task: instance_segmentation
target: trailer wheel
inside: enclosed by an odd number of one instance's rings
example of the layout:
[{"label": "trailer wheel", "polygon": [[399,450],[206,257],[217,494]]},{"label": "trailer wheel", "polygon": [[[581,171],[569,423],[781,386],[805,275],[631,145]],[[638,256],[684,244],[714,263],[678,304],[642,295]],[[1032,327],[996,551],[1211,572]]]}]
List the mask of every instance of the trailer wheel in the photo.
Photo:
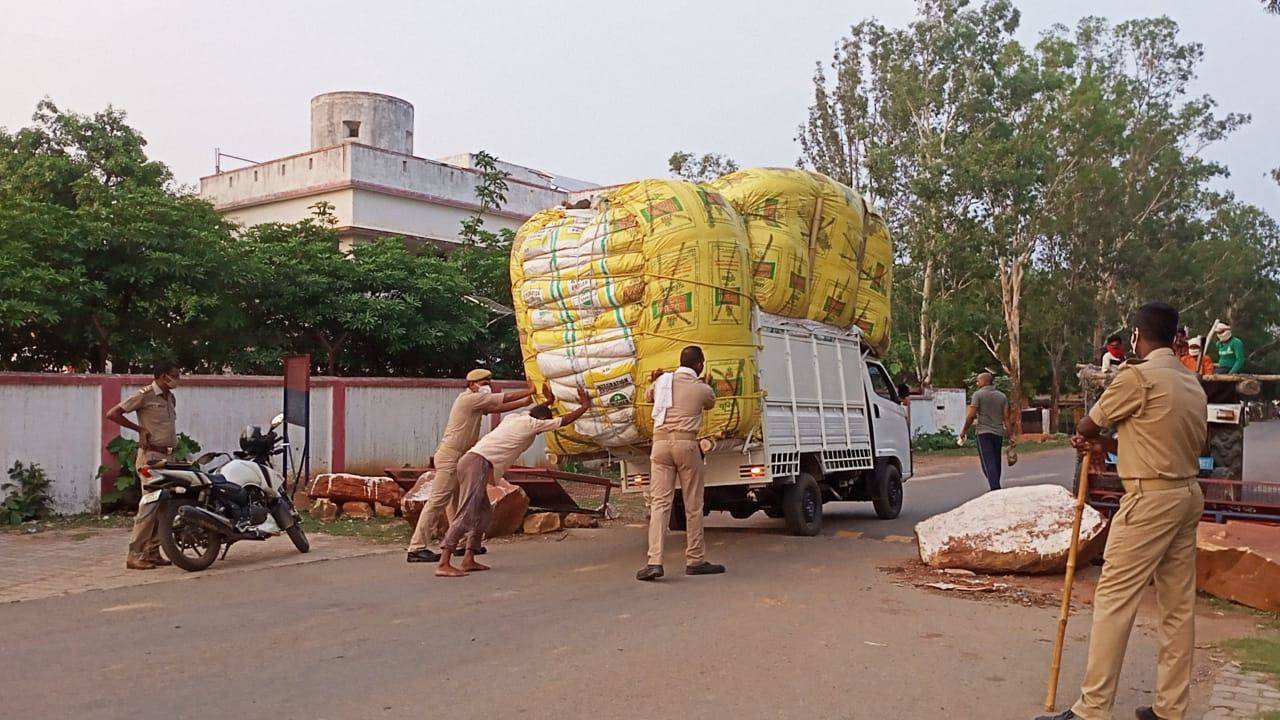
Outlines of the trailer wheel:
[{"label": "trailer wheel", "polygon": [[886,462],[876,470],[872,500],[875,511],[878,517],[882,519],[893,519],[898,517],[903,503],[903,486],[900,472],[896,466]]},{"label": "trailer wheel", "polygon": [[785,488],[783,498],[783,510],[788,529],[792,534],[802,536],[815,536],[820,532],[822,521],[822,493],[817,481],[812,475],[802,472],[795,483]]}]

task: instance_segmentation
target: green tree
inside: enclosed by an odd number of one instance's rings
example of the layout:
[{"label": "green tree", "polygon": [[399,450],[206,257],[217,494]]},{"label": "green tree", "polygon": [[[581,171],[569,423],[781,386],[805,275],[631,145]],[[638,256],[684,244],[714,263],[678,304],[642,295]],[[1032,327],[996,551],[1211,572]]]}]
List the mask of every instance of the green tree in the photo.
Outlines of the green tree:
[{"label": "green tree", "polygon": [[323,204],[316,204],[313,217],[292,224],[266,223],[246,229],[237,240],[242,254],[254,263],[253,303],[248,311],[258,339],[241,351],[239,366],[263,370],[275,369],[283,352],[311,352],[317,370],[327,374],[429,374],[449,366],[457,348],[470,342],[483,326],[481,310],[457,299],[471,293],[471,285],[442,258],[408,251],[402,238],[388,237],[359,242],[346,254],[340,248],[332,214]]},{"label": "green tree", "polygon": [[222,359],[218,336],[241,323],[242,314],[223,284],[236,277],[229,263],[229,229],[209,204],[179,192],[167,167],[146,157],[144,139],[126,123],[124,113],[110,108],[90,116],[60,110],[50,99],[39,102],[31,125],[12,133],[0,129],[0,266],[13,270],[0,283],[5,300],[0,305],[0,322],[8,329],[0,343],[0,363],[11,369],[45,370],[70,365],[102,373],[110,363],[116,370],[140,369],[162,356],[173,356],[190,369],[216,368]]},{"label": "green tree", "polygon": [[[992,94],[1006,72],[1019,13],[1009,2],[992,2],[971,10],[963,0],[928,0],[917,3],[920,18],[903,29],[891,29],[872,19],[858,23],[836,48],[830,79],[820,63],[813,74],[814,101],[798,136],[802,151],[799,162],[862,190],[875,204],[883,206],[896,246],[894,313],[897,336],[908,338],[909,360],[919,381],[926,385],[935,382],[939,348],[956,343],[956,336],[978,330],[976,314],[983,303],[973,296],[982,278],[991,275],[991,261],[982,251],[983,228],[970,211],[973,186],[984,171],[987,157],[980,146],[984,129],[997,119]],[[969,366],[946,378],[956,383],[973,369]]]},{"label": "green tree", "polygon": [[668,166],[672,175],[687,181],[697,183],[709,181],[738,170],[739,166],[734,160],[725,155],[714,153],[707,153],[700,156],[686,151],[674,151],[668,159]]}]

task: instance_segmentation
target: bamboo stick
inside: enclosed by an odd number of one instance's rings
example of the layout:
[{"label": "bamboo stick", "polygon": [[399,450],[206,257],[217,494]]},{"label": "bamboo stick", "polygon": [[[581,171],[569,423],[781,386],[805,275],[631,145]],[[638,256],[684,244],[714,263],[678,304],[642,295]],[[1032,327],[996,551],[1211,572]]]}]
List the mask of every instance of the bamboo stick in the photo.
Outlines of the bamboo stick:
[{"label": "bamboo stick", "polygon": [[1089,448],[1082,457],[1078,480],[1078,488],[1074,510],[1071,544],[1069,548],[1057,634],[1054,648],[1045,706],[1046,712],[1054,712],[1064,641],[1068,620],[1078,552],[1083,509],[1087,499],[1089,470],[1092,462],[1093,449]]}]

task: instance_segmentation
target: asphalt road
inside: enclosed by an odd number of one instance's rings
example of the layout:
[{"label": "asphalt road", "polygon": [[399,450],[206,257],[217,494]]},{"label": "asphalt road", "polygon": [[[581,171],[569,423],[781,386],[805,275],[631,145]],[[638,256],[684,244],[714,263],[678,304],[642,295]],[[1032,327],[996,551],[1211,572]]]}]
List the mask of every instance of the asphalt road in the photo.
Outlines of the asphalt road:
[{"label": "asphalt road", "polygon": [[[644,530],[630,526],[490,546],[493,571],[455,580],[434,579],[428,567],[405,564],[397,553],[72,595],[0,606],[0,715],[15,718],[204,718],[241,716],[281,718],[419,718],[446,714],[459,718],[610,718],[701,717],[764,718],[1023,718],[1039,714],[1057,611],[968,601],[893,584],[876,567],[914,555],[915,546],[873,539],[911,533],[912,523],[983,492],[974,457],[929,463],[906,488],[906,510],[898,521],[876,521],[869,505],[829,505],[824,534],[813,539],[786,536],[778,521],[711,519],[710,557],[730,567],[724,577],[683,577],[678,535],[669,545],[667,580],[640,584],[632,576],[643,560]],[[1154,642],[1134,640],[1115,716],[1128,716],[1135,705],[1150,701]],[[1069,482],[1072,454],[1063,450],[1023,455],[1009,482]],[[1082,668],[1087,612],[1072,622],[1063,674],[1064,700],[1069,701]],[[840,530],[864,532],[862,540]]]}]

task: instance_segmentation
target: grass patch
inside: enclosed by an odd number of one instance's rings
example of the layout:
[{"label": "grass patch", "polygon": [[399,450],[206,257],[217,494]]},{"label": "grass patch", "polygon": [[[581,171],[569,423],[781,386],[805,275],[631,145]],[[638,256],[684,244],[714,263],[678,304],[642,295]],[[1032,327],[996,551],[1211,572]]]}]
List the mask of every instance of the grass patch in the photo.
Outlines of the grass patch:
[{"label": "grass patch", "polygon": [[1259,720],[1280,720],[1280,711],[1268,711],[1259,716]]},{"label": "grass patch", "polygon": [[[94,513],[76,514],[78,515],[59,516],[23,523],[19,525],[0,525],[0,534],[33,534],[52,531],[89,530],[131,527],[134,517],[134,513],[115,513],[104,515]],[[79,533],[72,539],[81,540],[91,537],[92,533]]]},{"label": "grass patch", "polygon": [[1271,675],[1275,679],[1280,680],[1280,640],[1270,638],[1250,637],[1224,641],[1223,646],[1241,666],[1244,670]]},{"label": "grass patch", "polygon": [[[957,456],[961,457],[978,456],[977,448],[975,442],[970,442],[963,446],[957,446],[934,450],[914,450],[913,455],[918,456],[935,456],[940,457]],[[1039,442],[1027,442],[1019,443],[1016,449],[1020,456],[1045,451],[1070,447],[1069,439],[1055,439]]]},{"label": "grass patch", "polygon": [[320,533],[337,536],[355,537],[382,544],[395,544],[406,545],[411,535],[411,529],[406,521],[400,517],[380,518],[339,518],[327,521],[318,520],[306,513],[302,513],[303,529],[309,534]]}]

